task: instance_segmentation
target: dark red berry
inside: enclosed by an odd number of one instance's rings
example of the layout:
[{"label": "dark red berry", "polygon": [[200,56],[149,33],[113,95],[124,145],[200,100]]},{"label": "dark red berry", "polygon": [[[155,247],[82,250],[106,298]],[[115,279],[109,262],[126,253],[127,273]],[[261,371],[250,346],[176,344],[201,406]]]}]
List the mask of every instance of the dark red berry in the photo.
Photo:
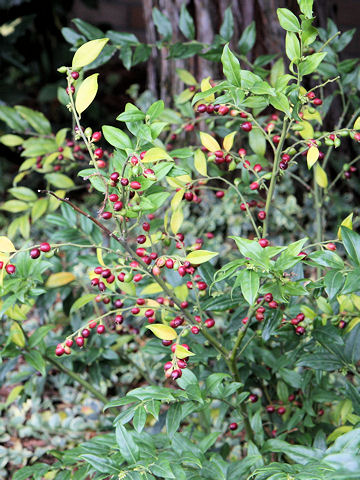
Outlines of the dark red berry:
[{"label": "dark red berry", "polygon": [[322,105],[323,101],[322,100],[318,98],[314,98],[313,100],[313,104],[317,106],[318,106]]},{"label": "dark red berry", "polygon": [[37,248],[35,248],[30,251],[30,257],[33,259],[37,259],[40,255],[40,250]]},{"label": "dark red berry", "polygon": [[45,242],[44,242],[40,244],[40,247],[39,247],[42,252],[49,252],[51,249],[51,247],[49,243]]},{"label": "dark red berry", "polygon": [[102,214],[102,218],[107,220],[111,218],[112,217],[112,213],[110,212],[103,212]]},{"label": "dark red berry", "polygon": [[277,413],[280,415],[284,415],[286,412],[286,408],[281,406],[277,409]]},{"label": "dark red berry", "polygon": [[237,429],[238,428],[238,424],[235,422],[231,423],[230,422],[229,429],[233,431]]},{"label": "dark red berry", "polygon": [[105,331],[105,326],[101,324],[99,325],[98,325],[97,329],[97,333],[99,334],[103,334]]},{"label": "dark red berry", "polygon": [[75,71],[71,72],[71,77],[75,80],[77,80],[79,77],[79,72]]}]

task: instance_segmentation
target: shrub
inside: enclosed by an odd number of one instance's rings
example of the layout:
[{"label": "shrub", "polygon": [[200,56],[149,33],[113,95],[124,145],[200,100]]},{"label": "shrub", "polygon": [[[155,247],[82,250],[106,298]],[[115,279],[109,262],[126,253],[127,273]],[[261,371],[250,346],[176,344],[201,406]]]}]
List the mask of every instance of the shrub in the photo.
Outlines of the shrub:
[{"label": "shrub", "polygon": [[[22,214],[13,218],[6,236],[0,237],[4,360],[3,376],[17,366],[21,372],[9,374],[14,386],[6,405],[42,394],[51,368],[62,372],[52,386],[63,396],[64,383],[79,385],[105,407],[99,423],[99,434],[83,443],[53,450],[54,462],[36,462],[17,471],[13,479],[37,478],[78,479],[93,478],[266,479],[357,479],[360,466],[359,321],[360,237],[353,229],[353,210],[338,199],[339,187],[355,173],[356,153],[344,165],[335,152],[346,142],[351,153],[360,139],[359,101],[350,80],[357,62],[339,63],[337,54],[352,36],[314,28],[311,1],[300,0],[300,18],[286,9],[278,9],[279,24],[285,29],[289,74],[285,74],[281,58],[268,71],[266,60],[256,60],[249,70],[241,69],[238,55],[226,43],[220,53],[225,80],[203,79],[199,85],[188,71],[178,72],[189,88],[175,99],[176,109],[167,109],[161,99],[142,109],[130,102],[117,118],[123,129],[108,124],[94,131],[86,123],[84,113],[98,93],[98,74],[84,75],[84,69],[100,58],[109,38],[94,38],[76,50],[71,67],[58,68],[67,80],[68,107],[73,119],[72,139],[67,127],[53,134],[50,122],[40,113],[25,107],[0,107],[9,131],[0,140],[10,147],[20,146],[24,159],[2,210]],[[323,131],[322,123],[337,92],[343,101],[343,111],[332,131]],[[19,184],[37,172],[37,191]],[[335,80],[340,90],[324,97],[324,87]],[[334,65],[339,65],[340,75],[333,79]]]}]

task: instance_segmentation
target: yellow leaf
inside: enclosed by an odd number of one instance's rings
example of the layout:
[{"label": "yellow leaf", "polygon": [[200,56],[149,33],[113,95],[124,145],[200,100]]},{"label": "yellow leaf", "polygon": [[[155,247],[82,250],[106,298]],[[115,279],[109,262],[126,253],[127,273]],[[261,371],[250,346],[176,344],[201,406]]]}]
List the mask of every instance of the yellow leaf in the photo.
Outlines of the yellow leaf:
[{"label": "yellow leaf", "polygon": [[12,147],[20,145],[24,142],[24,139],[22,137],[15,135],[11,134],[7,134],[0,137],[0,142],[6,146],[8,147]]},{"label": "yellow leaf", "polygon": [[317,110],[316,110],[312,113],[311,114],[306,106],[303,110],[303,119],[306,120],[313,120],[317,121],[321,126],[322,124],[322,119],[319,111]]},{"label": "yellow leaf", "polygon": [[360,130],[360,117],[358,117],[355,122],[353,128],[355,130]]},{"label": "yellow leaf", "polygon": [[18,324],[14,322],[11,326],[10,329],[10,337],[13,343],[17,345],[22,348],[25,346],[25,337],[21,328]]},{"label": "yellow leaf", "polygon": [[72,69],[76,70],[85,66],[89,64],[95,60],[101,52],[105,45],[109,39],[107,38],[103,38],[101,39],[97,39],[87,42],[80,47],[75,53],[72,62]]},{"label": "yellow leaf", "polygon": [[162,287],[158,284],[156,283],[152,283],[148,285],[144,287],[145,288],[141,291],[141,295],[148,295],[155,294],[159,293],[163,291]]},{"label": "yellow leaf", "polygon": [[340,240],[342,240],[341,231],[341,226],[344,226],[350,229],[351,230],[353,229],[353,225],[352,221],[353,217],[353,213],[352,213],[346,217],[342,222],[338,230],[338,231],[337,235]]},{"label": "yellow leaf", "polygon": [[166,177],[166,179],[170,186],[171,186],[174,188],[182,187],[188,183],[190,183],[192,180],[190,176],[188,175],[180,175],[182,176],[172,177]]},{"label": "yellow leaf", "polygon": [[212,136],[207,133],[203,132],[200,132],[200,136],[201,142],[204,147],[211,152],[218,151],[216,150],[221,150],[221,148],[219,144]]},{"label": "yellow leaf", "polygon": [[350,322],[347,327],[346,326],[345,333],[346,333],[350,332],[359,322],[360,324],[360,317],[354,317]]},{"label": "yellow leaf", "polygon": [[354,428],[351,426],[341,426],[332,431],[330,435],[326,438],[327,443],[330,443],[334,441],[340,436],[352,430]]},{"label": "yellow leaf", "polygon": [[60,273],[55,273],[49,276],[49,277],[46,282],[45,286],[48,288],[54,288],[62,286],[67,284],[70,283],[76,279],[75,275],[73,273],[67,272],[58,272]]},{"label": "yellow leaf", "polygon": [[142,163],[147,163],[154,162],[165,159],[172,161],[173,161],[172,157],[162,148],[156,147],[149,149],[142,160]]},{"label": "yellow leaf", "polygon": [[171,201],[171,206],[172,210],[176,210],[179,206],[183,197],[184,193],[185,193],[185,189],[181,189],[177,191]]},{"label": "yellow leaf", "polygon": [[208,261],[212,258],[218,255],[218,253],[205,250],[195,250],[187,255],[186,260],[190,262],[194,265],[196,265],[207,262]]},{"label": "yellow leaf", "polygon": [[311,169],[312,167],[317,161],[319,157],[319,151],[317,147],[315,146],[311,146],[308,151],[307,154],[307,161],[308,169]]},{"label": "yellow leaf", "polygon": [[178,233],[181,227],[184,217],[181,207],[178,208],[178,209],[174,211],[171,217],[170,221],[170,225],[171,229],[175,236]]},{"label": "yellow leaf", "polygon": [[101,264],[99,265],[105,266],[104,260],[103,259],[102,250],[101,248],[97,248],[96,251],[98,262]]},{"label": "yellow leaf", "polygon": [[155,336],[163,340],[173,340],[177,338],[177,334],[175,330],[171,327],[160,323],[161,324],[154,324],[146,326],[146,328],[150,329]]},{"label": "yellow leaf", "polygon": [[234,141],[234,137],[237,132],[235,131],[225,136],[225,137],[223,141],[223,146],[226,151],[230,151],[233,145]]},{"label": "yellow leaf", "polygon": [[[207,77],[201,81],[201,87],[200,85],[201,91],[202,92],[203,92],[212,88],[212,86],[210,82],[210,77]],[[214,102],[215,99],[215,95],[212,93],[207,97],[202,100],[206,103],[210,103]]]},{"label": "yellow leaf", "polygon": [[358,310],[360,310],[360,296],[359,296],[355,294],[351,294],[351,298],[353,303]]},{"label": "yellow leaf", "polygon": [[10,239],[9,239],[5,236],[0,236],[0,252],[8,253],[13,252],[17,251],[16,250],[13,244]]},{"label": "yellow leaf", "polygon": [[190,356],[194,356],[195,354],[187,349],[181,345],[176,345],[175,350],[175,355],[178,359],[182,359],[186,358]]},{"label": "yellow leaf", "polygon": [[312,126],[310,122],[306,121],[302,121],[297,123],[303,127],[303,129],[299,131],[300,136],[304,139],[312,139],[314,136],[314,131]]},{"label": "yellow leaf", "polygon": [[203,152],[199,149],[195,151],[194,158],[194,166],[197,171],[203,176],[207,176],[207,162],[206,157]]},{"label": "yellow leaf", "polygon": [[19,395],[24,388],[24,386],[22,385],[18,385],[13,388],[9,394],[6,400],[6,406],[10,405]]},{"label": "yellow leaf", "polygon": [[318,164],[316,164],[315,169],[315,174],[314,172],[316,184],[317,183],[321,188],[326,188],[328,184],[327,174],[326,173],[322,167]]},{"label": "yellow leaf", "polygon": [[98,84],[97,79],[99,74],[95,73],[84,80],[81,84],[77,93],[75,103],[76,110],[80,114],[87,109],[94,99],[96,95],[98,88]]}]

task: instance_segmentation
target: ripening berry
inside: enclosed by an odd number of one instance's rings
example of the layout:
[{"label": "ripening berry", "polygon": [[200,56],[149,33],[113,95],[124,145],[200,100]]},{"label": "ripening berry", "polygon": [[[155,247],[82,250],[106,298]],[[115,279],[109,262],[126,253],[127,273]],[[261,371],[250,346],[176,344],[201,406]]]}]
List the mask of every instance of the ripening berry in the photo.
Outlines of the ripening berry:
[{"label": "ripening berry", "polygon": [[119,177],[119,173],[117,172],[113,172],[110,176],[110,180],[111,180],[116,183],[118,181]]},{"label": "ripening berry", "polygon": [[336,251],[336,245],[333,243],[329,243],[325,245],[325,248],[331,251]]},{"label": "ripening berry", "polygon": [[226,115],[229,111],[229,107],[225,105],[221,105],[218,110],[218,113],[223,116],[224,115]]},{"label": "ripening berry", "polygon": [[74,94],[75,92],[75,88],[72,84],[71,86],[66,88],[66,92],[69,96],[71,94],[69,93]]},{"label": "ripening berry", "polygon": [[323,101],[322,100],[318,98],[314,98],[313,103],[314,105],[318,106],[322,105]]},{"label": "ripening berry", "polygon": [[280,136],[278,135],[274,135],[272,138],[273,142],[276,144],[278,144],[280,140]]},{"label": "ripening berry", "polygon": [[239,156],[242,157],[246,156],[247,151],[243,148],[240,148],[238,151]]},{"label": "ripening berry", "polygon": [[182,374],[182,373],[180,369],[176,369],[172,371],[171,376],[172,379],[175,380],[183,375]]},{"label": "ripening berry", "polygon": [[45,252],[49,252],[51,250],[51,246],[47,242],[43,242],[42,244],[41,242],[39,249],[40,247],[40,251]]},{"label": "ripening berry", "polygon": [[306,96],[311,100],[315,98],[316,97],[315,93],[311,91],[312,92],[308,92]]},{"label": "ripening berry", "polygon": [[39,258],[40,254],[40,250],[37,248],[35,248],[30,251],[30,257],[33,259],[35,259]]},{"label": "ripening berry", "polygon": [[216,195],[217,198],[223,198],[225,193],[223,192],[225,191],[217,191],[215,195]]}]

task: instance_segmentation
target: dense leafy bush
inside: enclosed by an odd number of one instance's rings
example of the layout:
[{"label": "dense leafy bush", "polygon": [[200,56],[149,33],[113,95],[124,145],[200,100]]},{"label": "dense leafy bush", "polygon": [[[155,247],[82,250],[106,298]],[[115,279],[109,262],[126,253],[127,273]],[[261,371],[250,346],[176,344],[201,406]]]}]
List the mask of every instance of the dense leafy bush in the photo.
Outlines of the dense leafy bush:
[{"label": "dense leafy bush", "polygon": [[[300,17],[285,9],[278,9],[279,23],[286,32],[286,52],[289,73],[285,73],[283,58],[261,57],[244,69],[240,65],[256,40],[252,25],[241,35],[238,54],[229,45],[230,17],[212,49],[213,60],[220,56],[225,80],[202,79],[200,83],[185,69],[177,72],[187,87],[174,101],[175,109],[166,108],[162,99],[145,106],[144,97],[116,117],[123,129],[108,124],[93,130],[86,123],[86,112],[98,91],[98,73],[86,75],[87,70],[106,62],[119,37],[123,60],[140,51],[132,36],[112,34],[111,43],[88,25],[88,40],[75,51],[71,67],[58,68],[66,78],[66,104],[73,118],[73,126],[54,132],[45,116],[24,106],[0,106],[0,116],[9,128],[0,139],[4,145],[19,149],[24,159],[2,210],[13,215],[6,234],[0,238],[1,264],[2,364],[0,374],[5,385],[14,385],[2,407],[5,414],[1,434],[8,447],[15,430],[20,437],[42,438],[44,430],[50,441],[15,458],[10,447],[1,449],[2,467],[29,464],[16,472],[13,479],[155,479],[342,479],[359,478],[360,462],[359,322],[360,236],[352,229],[357,217],[351,202],[357,192],[351,187],[360,137],[357,60],[339,61],[339,53],[352,38],[353,32],[340,34],[330,21],[328,32],[313,26],[312,1],[299,0]],[[339,96],[344,108],[331,131],[323,131],[323,121]],[[167,47],[171,37],[166,18],[155,9],[154,19]],[[191,18],[183,8],[181,29],[192,37]],[[335,81],[338,88],[329,93],[326,87]],[[177,45],[178,56],[188,55]],[[201,51],[193,46],[190,55]]]}]

